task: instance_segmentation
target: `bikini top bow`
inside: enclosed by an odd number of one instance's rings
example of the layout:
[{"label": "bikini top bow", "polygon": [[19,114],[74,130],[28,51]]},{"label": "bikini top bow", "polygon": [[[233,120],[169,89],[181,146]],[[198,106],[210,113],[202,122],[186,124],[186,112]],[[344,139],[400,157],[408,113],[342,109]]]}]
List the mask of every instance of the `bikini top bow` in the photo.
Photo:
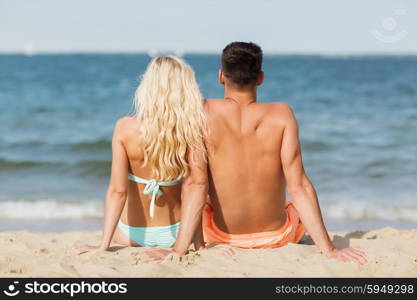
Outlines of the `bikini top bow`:
[{"label": "bikini top bow", "polygon": [[145,179],[134,175],[130,173],[128,173],[128,179],[143,184],[145,184],[144,191],[143,193],[150,196],[150,208],[149,212],[151,217],[153,218],[154,216],[155,205],[156,197],[157,196],[163,195],[163,193],[160,189],[160,186],[173,186],[182,183],[182,179],[179,179],[171,181],[158,181],[154,179]]}]

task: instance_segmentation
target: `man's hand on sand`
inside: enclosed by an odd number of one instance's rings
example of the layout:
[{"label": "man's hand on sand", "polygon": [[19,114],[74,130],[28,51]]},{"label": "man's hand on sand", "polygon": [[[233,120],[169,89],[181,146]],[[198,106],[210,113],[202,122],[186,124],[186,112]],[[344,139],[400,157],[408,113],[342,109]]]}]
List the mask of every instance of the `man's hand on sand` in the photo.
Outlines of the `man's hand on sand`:
[{"label": "man's hand on sand", "polygon": [[345,262],[353,261],[358,263],[362,265],[366,263],[367,263],[366,255],[365,252],[355,248],[348,248],[338,249],[334,248],[334,249],[327,253],[324,253],[327,257],[336,259],[340,261]]},{"label": "man's hand on sand", "polygon": [[201,249],[204,250],[215,251],[222,254],[229,256],[230,256],[234,255],[234,251],[232,247],[227,245],[219,244],[207,244],[205,248]]}]

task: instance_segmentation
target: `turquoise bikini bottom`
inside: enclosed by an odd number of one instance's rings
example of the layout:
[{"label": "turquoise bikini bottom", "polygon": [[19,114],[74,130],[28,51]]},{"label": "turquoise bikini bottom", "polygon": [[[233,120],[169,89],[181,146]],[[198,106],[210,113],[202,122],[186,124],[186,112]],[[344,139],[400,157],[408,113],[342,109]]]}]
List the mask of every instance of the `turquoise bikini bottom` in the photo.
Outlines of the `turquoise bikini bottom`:
[{"label": "turquoise bikini bottom", "polygon": [[119,221],[118,226],[122,232],[132,240],[141,246],[148,247],[161,247],[168,248],[172,247],[176,240],[178,235],[179,230],[180,222],[170,225],[166,226],[146,227],[135,227],[127,225]]}]

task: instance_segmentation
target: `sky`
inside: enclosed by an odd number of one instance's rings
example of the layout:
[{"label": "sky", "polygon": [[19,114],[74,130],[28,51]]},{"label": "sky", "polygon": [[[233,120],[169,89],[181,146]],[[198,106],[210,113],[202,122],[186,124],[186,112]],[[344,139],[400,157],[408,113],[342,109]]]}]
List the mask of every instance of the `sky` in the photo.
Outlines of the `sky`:
[{"label": "sky", "polygon": [[252,41],[261,45],[265,53],[308,54],[370,54],[374,53],[391,54],[417,54],[417,0],[348,0],[344,1],[326,0],[214,0],[208,1],[186,0],[165,1],[161,0],[142,1],[138,0],[0,0],[0,53],[29,52],[33,53],[52,52],[156,52],[161,51],[218,53],[227,44],[232,41]]}]

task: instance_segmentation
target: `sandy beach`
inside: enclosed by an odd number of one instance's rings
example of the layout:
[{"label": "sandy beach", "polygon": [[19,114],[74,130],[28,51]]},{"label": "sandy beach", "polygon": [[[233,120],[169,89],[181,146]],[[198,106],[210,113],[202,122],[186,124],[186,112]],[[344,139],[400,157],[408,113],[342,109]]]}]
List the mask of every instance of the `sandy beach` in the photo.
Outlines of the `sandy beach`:
[{"label": "sandy beach", "polygon": [[368,264],[361,266],[354,263],[345,263],[328,259],[322,255],[312,243],[307,235],[300,244],[290,244],[282,248],[274,249],[250,250],[234,249],[234,255],[230,256],[211,250],[191,253],[181,258],[171,255],[163,263],[147,262],[146,248],[124,247],[113,245],[110,251],[95,251],[78,255],[72,245],[85,243],[98,244],[101,237],[101,232],[34,233],[30,232],[0,232],[0,277],[7,277],[417,277],[417,230],[400,231],[387,227],[378,230],[366,232],[346,232],[332,233],[331,236],[337,247],[348,246],[360,247],[368,253]]}]

